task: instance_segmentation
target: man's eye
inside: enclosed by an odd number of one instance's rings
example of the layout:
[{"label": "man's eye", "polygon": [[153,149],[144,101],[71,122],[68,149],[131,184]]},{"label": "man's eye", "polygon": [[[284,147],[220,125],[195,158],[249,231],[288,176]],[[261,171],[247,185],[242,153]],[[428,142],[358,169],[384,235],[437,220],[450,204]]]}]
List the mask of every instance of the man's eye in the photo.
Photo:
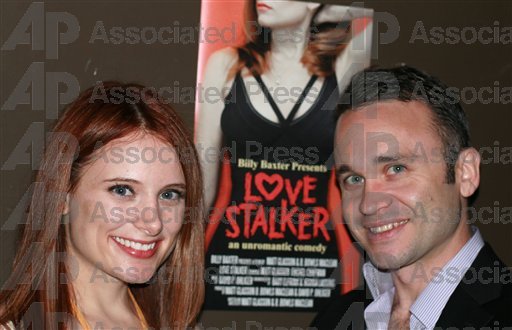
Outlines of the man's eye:
[{"label": "man's eye", "polygon": [[387,171],[387,174],[397,174],[402,172],[406,170],[405,166],[401,165],[392,165],[394,166],[390,166]]},{"label": "man's eye", "polygon": [[133,189],[130,187],[126,185],[117,185],[110,187],[108,190],[115,194],[121,196],[129,196],[133,195]]},{"label": "man's eye", "polygon": [[362,176],[354,175],[350,175],[344,179],[344,183],[348,185],[355,185],[362,184],[364,180]]},{"label": "man's eye", "polygon": [[184,194],[183,192],[176,190],[168,190],[161,193],[160,198],[164,200],[176,200],[182,198]]}]

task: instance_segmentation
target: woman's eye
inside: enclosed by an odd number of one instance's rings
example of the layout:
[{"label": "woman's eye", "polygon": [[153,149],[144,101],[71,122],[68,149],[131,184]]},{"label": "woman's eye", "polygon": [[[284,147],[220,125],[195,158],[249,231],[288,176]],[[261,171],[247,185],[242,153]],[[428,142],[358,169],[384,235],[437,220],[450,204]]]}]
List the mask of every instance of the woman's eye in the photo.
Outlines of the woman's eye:
[{"label": "woman's eye", "polygon": [[170,190],[163,192],[160,196],[161,199],[166,200],[176,200],[182,198],[184,194],[183,192],[175,190]]},{"label": "woman's eye", "polygon": [[402,172],[406,169],[405,166],[401,165],[394,165],[390,167],[389,167],[387,172],[389,173],[387,174],[397,174]]},{"label": "woman's eye", "polygon": [[344,179],[345,184],[350,185],[355,185],[362,184],[364,180],[365,179],[361,176],[355,175],[350,175]]},{"label": "woman's eye", "polygon": [[129,196],[133,195],[133,191],[129,186],[123,185],[116,185],[112,187],[109,190],[113,193],[120,196]]}]

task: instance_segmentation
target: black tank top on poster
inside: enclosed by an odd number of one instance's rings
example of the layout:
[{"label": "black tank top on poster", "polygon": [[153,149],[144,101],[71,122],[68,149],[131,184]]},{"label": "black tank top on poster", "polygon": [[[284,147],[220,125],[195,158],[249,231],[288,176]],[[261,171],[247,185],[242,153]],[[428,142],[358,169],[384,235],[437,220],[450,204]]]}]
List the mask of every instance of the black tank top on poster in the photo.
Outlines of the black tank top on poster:
[{"label": "black tank top on poster", "polygon": [[[279,119],[279,124],[271,121],[259,114],[250,101],[247,89],[240,74],[235,77],[232,88],[226,99],[226,105],[221,118],[221,124],[226,145],[233,148],[236,144],[236,155],[231,155],[233,160],[247,156],[263,159],[266,155],[272,157],[271,148],[289,148],[293,159],[304,164],[324,164],[332,154],[335,123],[334,111],[339,98],[339,94],[335,76],[330,76],[325,79],[317,98],[309,109],[299,117],[295,118],[296,113],[316,80],[317,76],[311,77],[288,117],[284,118],[268,89],[259,76],[255,78],[269,103]],[[290,159],[285,156],[278,156],[286,152],[276,152],[276,161]],[[263,152],[258,155],[256,145],[266,148],[267,153]],[[315,157],[305,153],[314,151]]]},{"label": "black tank top on poster", "polygon": [[335,120],[334,111],[339,98],[338,86],[334,75],[325,78],[315,100],[310,100],[311,107],[297,118],[296,114],[318,77],[312,75],[287,119],[283,116],[270,92],[259,76],[255,77],[260,89],[278,117],[278,123],[269,120],[258,113],[251,103],[240,72],[235,78],[230,92],[226,98],[221,120],[225,146],[229,154],[230,172],[231,190],[229,202],[209,241],[206,257],[207,279],[205,308],[220,310],[247,310],[316,311],[322,303],[330,297],[339,279],[336,275],[339,255],[336,235],[327,209],[328,185],[331,174],[330,160],[332,155]]}]

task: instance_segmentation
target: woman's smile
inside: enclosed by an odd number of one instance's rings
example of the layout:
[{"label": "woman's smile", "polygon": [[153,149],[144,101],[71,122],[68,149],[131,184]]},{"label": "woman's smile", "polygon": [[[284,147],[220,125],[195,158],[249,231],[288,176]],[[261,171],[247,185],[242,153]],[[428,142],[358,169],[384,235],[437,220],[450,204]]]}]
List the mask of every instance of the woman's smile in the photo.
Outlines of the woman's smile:
[{"label": "woman's smile", "polygon": [[154,241],[150,242],[143,242],[130,239],[124,238],[117,236],[112,236],[112,240],[121,248],[121,250],[134,257],[143,259],[150,258],[155,255],[159,246],[159,240]]}]

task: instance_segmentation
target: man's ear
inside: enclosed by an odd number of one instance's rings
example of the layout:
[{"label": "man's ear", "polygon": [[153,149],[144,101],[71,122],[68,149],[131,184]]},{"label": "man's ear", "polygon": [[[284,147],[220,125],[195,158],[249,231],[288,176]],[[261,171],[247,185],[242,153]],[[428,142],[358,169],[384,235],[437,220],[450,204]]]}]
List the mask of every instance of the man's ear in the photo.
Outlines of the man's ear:
[{"label": "man's ear", "polygon": [[66,194],[64,206],[62,213],[62,215],[67,215],[69,213],[70,207],[70,194],[69,192]]},{"label": "man's ear", "polygon": [[472,148],[467,148],[460,152],[455,168],[456,181],[459,183],[459,187],[461,196],[467,198],[471,196],[477,189],[479,185],[480,179],[480,155],[476,149]]}]

